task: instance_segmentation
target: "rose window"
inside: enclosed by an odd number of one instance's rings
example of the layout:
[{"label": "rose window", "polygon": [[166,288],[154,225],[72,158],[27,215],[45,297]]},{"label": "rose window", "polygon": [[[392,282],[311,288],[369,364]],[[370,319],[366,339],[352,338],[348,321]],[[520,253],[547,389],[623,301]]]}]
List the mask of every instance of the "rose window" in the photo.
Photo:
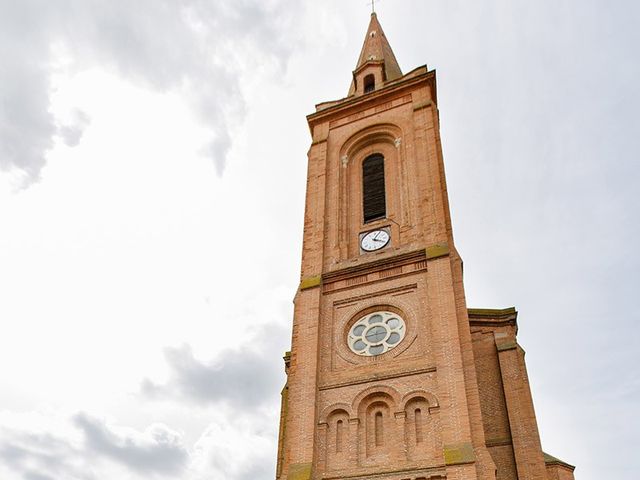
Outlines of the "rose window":
[{"label": "rose window", "polygon": [[382,354],[390,350],[400,343],[404,337],[406,328],[404,320],[398,315],[394,313],[385,311],[383,312],[374,312],[363,317],[354,324],[349,331],[348,340],[348,344],[351,350],[358,355],[367,356],[374,356]]}]

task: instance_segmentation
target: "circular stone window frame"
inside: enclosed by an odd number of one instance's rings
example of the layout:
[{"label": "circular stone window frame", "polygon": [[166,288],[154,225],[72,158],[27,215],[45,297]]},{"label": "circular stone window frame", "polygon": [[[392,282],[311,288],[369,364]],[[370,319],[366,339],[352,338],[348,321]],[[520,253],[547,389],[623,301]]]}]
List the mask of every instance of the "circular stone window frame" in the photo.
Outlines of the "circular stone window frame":
[{"label": "circular stone window frame", "polygon": [[[400,345],[407,336],[407,324],[402,315],[397,312],[381,307],[360,316],[355,322],[351,322],[347,335],[347,344],[352,353],[360,357],[377,357],[386,353],[394,349]],[[395,320],[396,326],[390,326],[390,323]]]},{"label": "circular stone window frame", "polygon": [[[333,309],[335,329],[332,333],[333,352],[342,360],[353,365],[364,365],[374,362],[381,362],[392,361],[399,356],[404,354],[417,341],[419,313],[414,305],[401,298],[396,297],[391,300],[386,298],[382,301],[378,298],[368,299],[361,303],[352,305],[342,311]],[[406,332],[404,340],[395,348],[383,354],[375,356],[356,355],[350,348],[347,339],[351,327],[364,316],[376,311],[388,311],[399,315],[406,323]],[[414,287],[410,291],[415,291]]]}]

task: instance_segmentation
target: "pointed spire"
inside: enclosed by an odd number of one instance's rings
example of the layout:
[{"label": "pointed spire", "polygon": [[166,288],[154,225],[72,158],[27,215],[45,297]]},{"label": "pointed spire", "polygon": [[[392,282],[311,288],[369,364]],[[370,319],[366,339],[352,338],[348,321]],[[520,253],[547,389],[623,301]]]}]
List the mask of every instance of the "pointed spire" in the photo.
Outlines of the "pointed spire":
[{"label": "pointed spire", "polygon": [[[363,66],[369,62],[383,62],[385,79],[387,81],[396,79],[402,77],[402,72],[391,47],[377,18],[377,14],[373,11],[361,53],[355,71],[357,71]],[[351,86],[350,95],[356,90],[354,81]]]}]

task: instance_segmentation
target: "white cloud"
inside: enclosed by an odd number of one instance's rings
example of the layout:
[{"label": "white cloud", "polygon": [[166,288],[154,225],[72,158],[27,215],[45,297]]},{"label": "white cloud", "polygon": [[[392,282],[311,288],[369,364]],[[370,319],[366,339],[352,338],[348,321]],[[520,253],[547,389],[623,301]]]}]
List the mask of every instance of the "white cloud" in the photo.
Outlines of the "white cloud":
[{"label": "white cloud", "polygon": [[85,414],[79,414],[74,417],[73,422],[84,434],[84,442],[85,456],[94,455],[111,460],[142,476],[147,477],[156,475],[165,476],[175,476],[180,474],[186,466],[188,458],[188,453],[182,443],[181,436],[164,425],[160,424],[151,425],[143,432],[110,426],[100,420],[91,417]]},{"label": "white cloud", "polygon": [[69,421],[50,413],[14,413],[5,411],[0,414],[0,477],[9,480],[43,480],[47,479],[66,480],[94,480],[94,470],[88,458],[83,454],[79,432],[75,431]]},{"label": "white cloud", "polygon": [[133,82],[160,91],[181,91],[209,133],[209,141],[202,151],[214,161],[218,173],[223,172],[231,140],[229,129],[244,116],[244,99],[239,87],[241,77],[249,73],[258,74],[265,64],[273,64],[281,71],[291,50],[291,38],[287,38],[287,25],[293,9],[279,0],[265,2],[256,0],[211,2],[191,0],[185,2],[142,0],[133,4],[122,0],[104,1],[64,0],[49,2],[1,0],[0,5],[0,56],[2,63],[0,70],[0,104],[0,169],[23,171],[26,184],[38,180],[56,133],[60,134],[69,146],[77,144],[87,120],[74,125],[61,124],[50,111],[51,101],[52,75],[62,69],[72,73],[99,66]]},{"label": "white cloud", "polygon": [[275,439],[271,433],[270,424],[275,418],[249,412],[240,413],[231,409],[221,408],[209,417],[211,422],[191,449],[186,448],[181,434],[162,424],[153,424],[141,431],[103,420],[85,413],[63,416],[50,411],[19,414],[4,412],[0,414],[0,474],[4,480],[92,480],[119,479],[134,480],[154,478],[180,478],[192,480],[245,480],[271,477],[273,473],[273,453],[275,449]]},{"label": "white cloud", "polygon": [[225,479],[236,480],[268,479],[275,477],[275,438],[269,433],[272,429],[270,423],[276,419],[271,416],[267,416],[240,414],[234,410],[223,410],[210,425],[195,445],[192,460],[191,472],[193,480]]},{"label": "white cloud", "polygon": [[[147,379],[142,384],[142,393],[152,399],[178,398],[186,401],[204,405],[223,402],[238,408],[255,408],[270,402],[281,387],[282,369],[272,360],[282,354],[269,347],[267,342],[258,341],[264,348],[248,347],[246,343],[238,349],[219,352],[217,362],[203,362],[195,358],[192,348],[188,345],[177,348],[166,348],[164,353],[171,372],[168,384],[158,385]],[[276,325],[270,325],[260,330],[259,334],[265,335],[268,328],[270,336],[287,336],[287,330]]]},{"label": "white cloud", "polygon": [[68,121],[58,126],[58,134],[63,140],[66,145],[70,147],[74,147],[78,145],[85,130],[90,123],[90,116],[85,112],[76,108],[70,114]]}]

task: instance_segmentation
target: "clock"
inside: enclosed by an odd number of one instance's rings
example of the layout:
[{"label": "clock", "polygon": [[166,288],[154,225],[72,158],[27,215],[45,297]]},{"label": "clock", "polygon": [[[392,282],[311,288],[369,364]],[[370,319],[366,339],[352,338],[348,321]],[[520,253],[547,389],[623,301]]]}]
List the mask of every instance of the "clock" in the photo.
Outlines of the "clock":
[{"label": "clock", "polygon": [[383,248],[389,244],[390,238],[390,233],[386,230],[374,230],[363,235],[360,240],[360,245],[363,251],[370,252],[378,250]]}]

